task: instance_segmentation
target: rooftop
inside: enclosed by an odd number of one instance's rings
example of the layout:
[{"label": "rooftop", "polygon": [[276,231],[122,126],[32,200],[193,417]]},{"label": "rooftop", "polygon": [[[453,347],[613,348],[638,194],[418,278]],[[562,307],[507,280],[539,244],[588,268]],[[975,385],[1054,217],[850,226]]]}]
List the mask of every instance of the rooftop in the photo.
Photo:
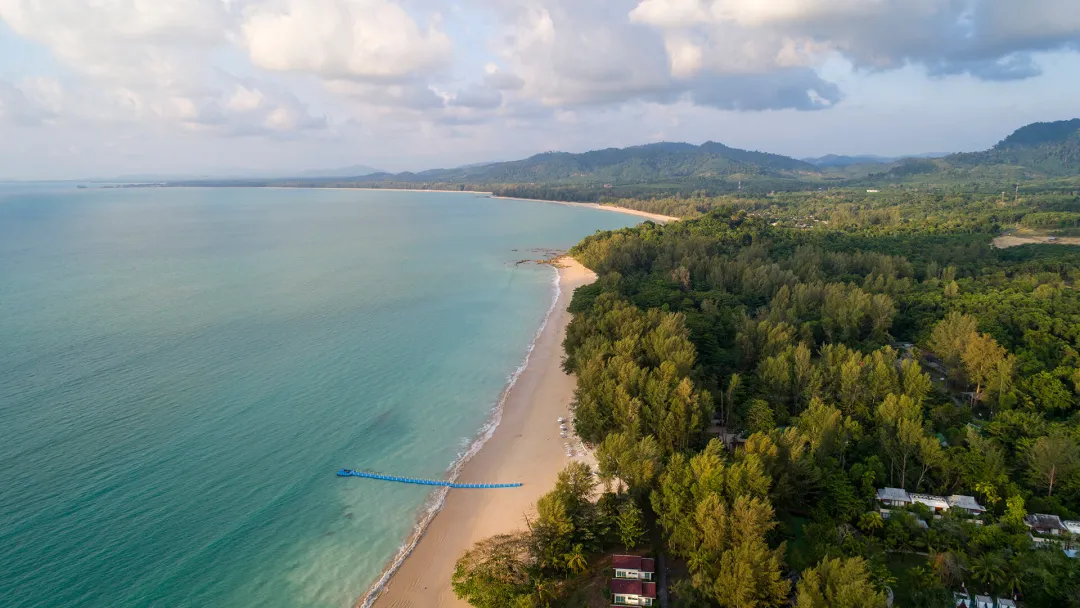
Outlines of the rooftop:
[{"label": "rooftop", "polygon": [[985,511],[985,508],[978,503],[974,497],[962,495],[953,495],[948,498],[949,507],[957,507],[971,511]]},{"label": "rooftop", "polygon": [[910,499],[915,502],[917,502],[931,506],[941,508],[949,508],[949,504],[945,497],[932,495],[920,494],[910,494]]},{"label": "rooftop", "polygon": [[1025,517],[1025,523],[1029,526],[1037,529],[1054,530],[1068,530],[1057,515],[1039,514],[1031,514]]},{"label": "rooftop", "polygon": [[885,501],[901,501],[906,502],[910,501],[908,493],[903,489],[886,487],[878,490],[877,493],[877,499]]},{"label": "rooftop", "polygon": [[614,555],[612,559],[613,568],[621,569],[636,570],[646,572],[655,572],[654,560],[649,558],[644,558],[640,556]]},{"label": "rooftop", "polygon": [[613,579],[610,581],[612,594],[629,595],[652,598],[656,598],[656,584],[652,582],[633,580]]}]

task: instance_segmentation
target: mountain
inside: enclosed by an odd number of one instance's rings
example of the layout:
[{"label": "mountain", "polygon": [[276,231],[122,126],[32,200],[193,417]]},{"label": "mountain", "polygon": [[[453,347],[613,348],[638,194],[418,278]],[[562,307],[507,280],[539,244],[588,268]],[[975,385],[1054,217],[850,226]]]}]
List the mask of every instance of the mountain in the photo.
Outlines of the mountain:
[{"label": "mountain", "polygon": [[992,167],[1021,170],[1030,177],[1051,177],[1072,176],[1080,174],[1080,118],[1063,121],[1030,124],[1017,130],[989,150],[981,152],[953,154],[942,159],[951,166],[964,169],[986,169]]},{"label": "mountain", "polygon": [[619,149],[613,148],[582,153],[546,152],[523,160],[411,173],[368,175],[366,181],[504,184],[532,184],[536,183],[583,184],[703,181],[721,179],[733,176],[791,178],[807,174],[818,174],[818,169],[811,164],[781,155],[742,150],[711,142],[696,146],[691,144],[665,142]]},{"label": "mountain", "polygon": [[909,158],[937,158],[947,156],[947,153],[926,153],[899,157],[885,157],[874,155],[858,155],[852,156],[831,154],[821,157],[801,159],[819,168],[844,168],[857,165],[891,164]]},{"label": "mountain", "polygon": [[830,168],[847,167],[855,165],[870,164],[887,164],[893,162],[898,159],[871,155],[851,156],[830,154],[825,156],[812,158],[804,158],[802,160],[819,168]]},{"label": "mountain", "polygon": [[883,182],[953,184],[977,182],[1010,184],[1016,181],[1062,177],[1080,178],[1080,119],[1050,123],[1036,123],[1017,130],[988,151],[947,155],[927,154],[896,159],[873,156],[829,156],[800,160],[782,155],[738,149],[710,141],[700,145],[675,142],[663,142],[623,148],[611,148],[581,153],[547,152],[516,161],[475,164],[453,168],[391,174],[360,166],[271,178],[251,176],[244,179],[171,181],[169,185],[322,187],[360,187],[483,190],[507,196],[589,202],[619,199],[711,195],[740,192],[750,195],[832,187],[872,187]]}]

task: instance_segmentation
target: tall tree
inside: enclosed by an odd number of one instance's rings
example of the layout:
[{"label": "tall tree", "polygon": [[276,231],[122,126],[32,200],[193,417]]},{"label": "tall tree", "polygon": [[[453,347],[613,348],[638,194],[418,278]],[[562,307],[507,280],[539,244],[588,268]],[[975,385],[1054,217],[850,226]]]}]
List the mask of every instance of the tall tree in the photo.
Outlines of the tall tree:
[{"label": "tall tree", "polygon": [[627,551],[631,550],[639,545],[644,537],[645,533],[645,523],[640,508],[632,502],[627,502],[620,509],[617,521],[620,539]]},{"label": "tall tree", "polygon": [[970,338],[977,332],[978,324],[977,320],[973,317],[954,311],[934,327],[928,344],[930,348],[945,364],[951,373],[959,374],[960,370],[961,357]]},{"label": "tall tree", "polygon": [[520,535],[499,535],[479,542],[457,561],[451,583],[456,595],[477,608],[504,608],[514,605],[520,595],[528,595],[530,582],[529,571],[532,565],[529,549],[529,539]]},{"label": "tall tree", "polygon": [[975,400],[980,400],[983,386],[995,380],[1004,371],[1003,364],[1007,358],[1007,351],[996,342],[992,337],[985,334],[975,333],[968,340],[961,354],[963,366],[970,381],[976,384]]},{"label": "tall tree", "polygon": [[1047,490],[1047,496],[1052,496],[1055,486],[1063,479],[1067,479],[1080,469],[1080,448],[1074,438],[1060,431],[1056,431],[1048,435],[1037,439],[1027,452],[1027,462],[1029,475],[1036,486]]},{"label": "tall tree", "polygon": [[906,395],[889,395],[878,408],[879,438],[889,459],[891,479],[901,487],[906,487],[909,472],[916,460],[923,446],[924,430],[922,424],[922,416],[921,407]]},{"label": "tall tree", "polygon": [[797,590],[796,608],[886,608],[886,596],[873,586],[867,562],[861,557],[844,559],[826,558],[812,568],[803,571]]},{"label": "tall tree", "polygon": [[659,444],[652,435],[648,435],[635,442],[628,433],[612,433],[606,437],[597,449],[596,453],[600,478],[606,482],[617,479],[625,483],[630,493],[637,497],[646,496],[660,471],[663,456]]}]

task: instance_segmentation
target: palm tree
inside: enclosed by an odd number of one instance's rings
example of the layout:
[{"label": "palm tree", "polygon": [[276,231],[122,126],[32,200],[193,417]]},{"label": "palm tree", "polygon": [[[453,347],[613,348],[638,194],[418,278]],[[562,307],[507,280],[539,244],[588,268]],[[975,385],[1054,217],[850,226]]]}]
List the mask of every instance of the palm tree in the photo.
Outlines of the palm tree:
[{"label": "palm tree", "polygon": [[1005,578],[1005,582],[1011,594],[1015,596],[1021,592],[1025,584],[1024,575],[1024,567],[1018,556],[1014,556],[1010,561],[1006,569]]},{"label": "palm tree", "polygon": [[991,591],[999,588],[1006,581],[1006,574],[1003,567],[1003,560],[998,554],[987,554],[971,560],[971,571],[972,579],[981,585],[984,590]]},{"label": "palm tree", "polygon": [[876,512],[867,512],[862,515],[858,523],[859,528],[868,535],[873,535],[876,531],[881,529],[884,525],[883,519],[880,513]]},{"label": "palm tree", "polygon": [[564,560],[568,569],[575,573],[579,573],[585,571],[587,568],[587,561],[584,555],[584,545],[579,543],[574,545],[570,553],[564,555]]},{"label": "palm tree", "polygon": [[936,575],[931,568],[924,566],[918,566],[910,569],[908,572],[909,577],[914,581],[918,588],[923,589],[928,589],[933,588],[937,585],[938,580]]},{"label": "palm tree", "polygon": [[553,582],[543,579],[537,579],[534,584],[534,590],[533,594],[536,600],[536,604],[540,606],[549,606],[551,601],[555,598],[555,590]]}]

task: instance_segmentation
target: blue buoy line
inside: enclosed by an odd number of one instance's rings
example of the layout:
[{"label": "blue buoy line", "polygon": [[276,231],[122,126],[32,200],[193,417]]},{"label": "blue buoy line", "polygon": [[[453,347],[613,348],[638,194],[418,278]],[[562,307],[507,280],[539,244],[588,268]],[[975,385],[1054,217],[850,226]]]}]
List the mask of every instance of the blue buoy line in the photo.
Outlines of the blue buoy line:
[{"label": "blue buoy line", "polygon": [[336,474],[341,477],[357,477],[388,481],[421,485],[427,485],[463,489],[493,489],[522,487],[523,483],[493,484],[461,484],[444,481],[417,479],[384,475],[373,473],[348,469],[342,469]]}]

